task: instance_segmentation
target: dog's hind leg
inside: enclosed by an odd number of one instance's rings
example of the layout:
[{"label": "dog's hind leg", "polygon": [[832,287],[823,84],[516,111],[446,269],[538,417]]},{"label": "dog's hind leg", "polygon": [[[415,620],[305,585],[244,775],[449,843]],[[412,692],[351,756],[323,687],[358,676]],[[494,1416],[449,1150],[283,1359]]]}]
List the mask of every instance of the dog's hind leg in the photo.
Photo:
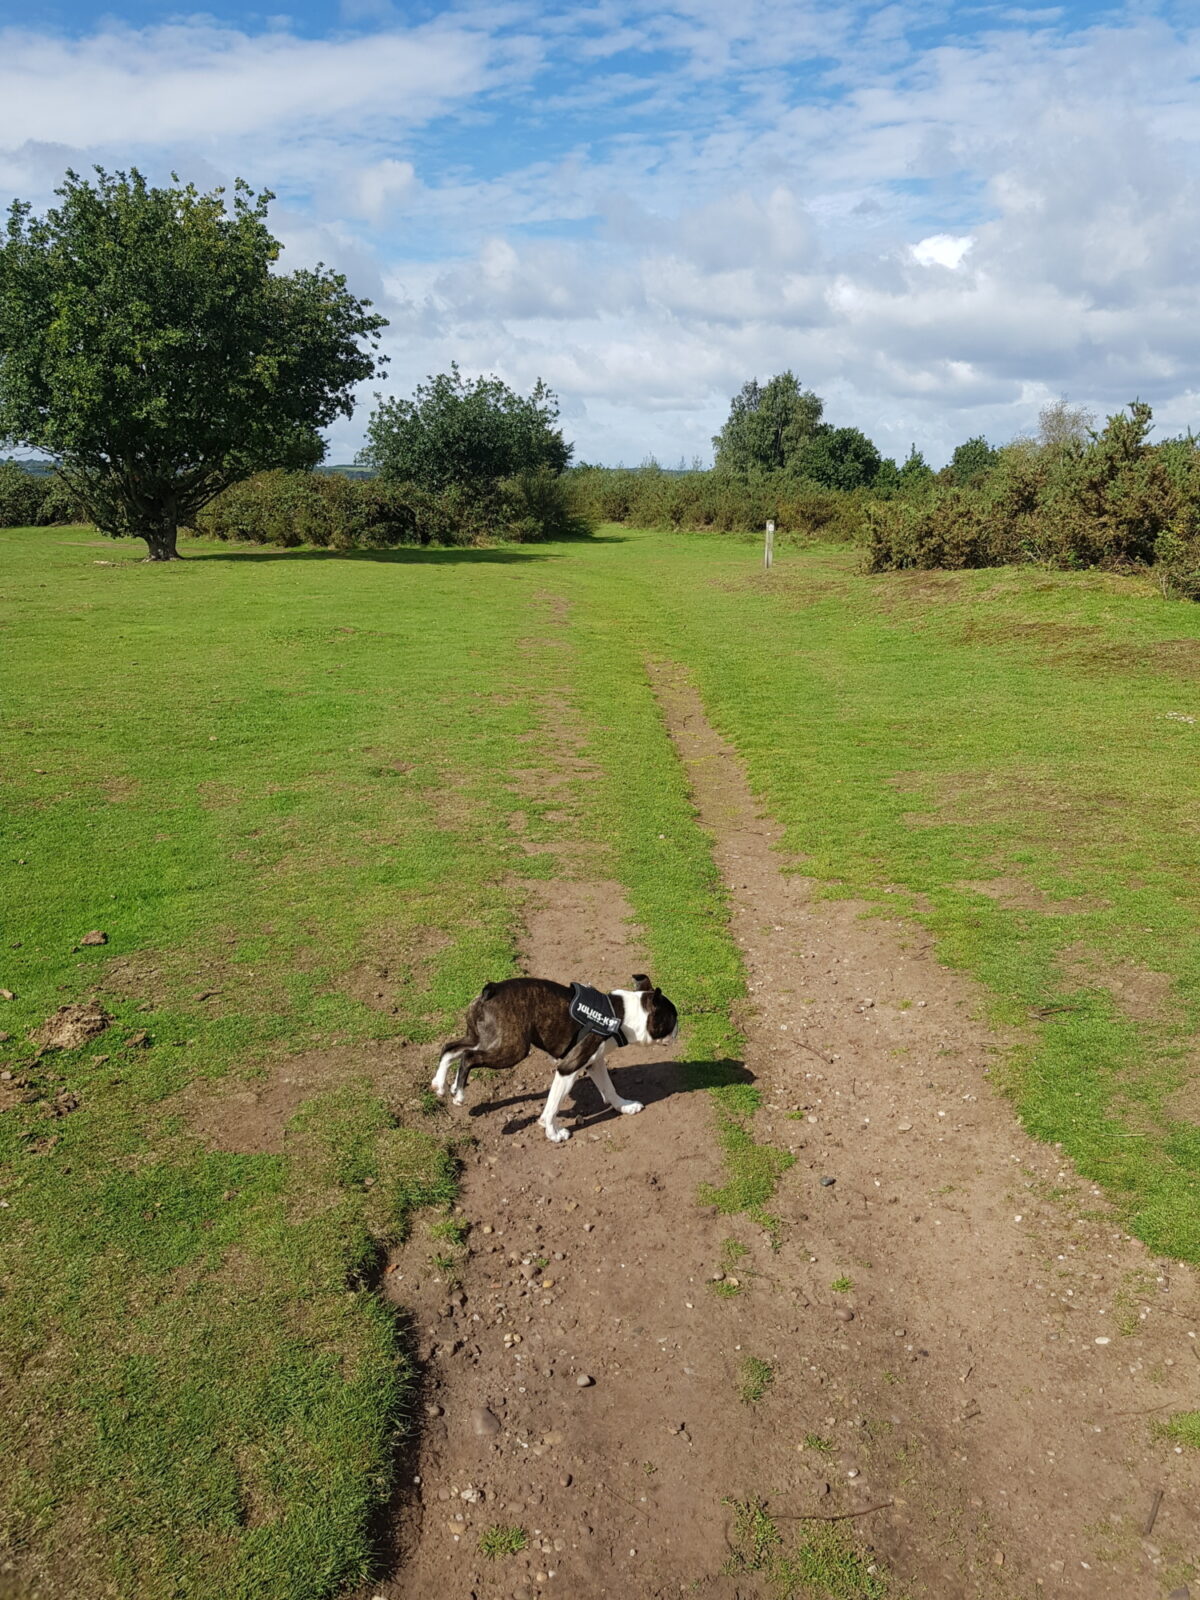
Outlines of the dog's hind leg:
[{"label": "dog's hind leg", "polygon": [[431,1083],[432,1090],[440,1098],[444,1097],[451,1068],[472,1046],[467,1039],[449,1041],[443,1048],[437,1069]]},{"label": "dog's hind leg", "polygon": [[608,1105],[618,1112],[625,1114],[635,1114],[643,1109],[642,1103],[635,1100],[626,1100],[621,1098],[612,1082],[604,1061],[602,1051],[586,1070]]},{"label": "dog's hind leg", "polygon": [[502,1070],[511,1068],[519,1063],[527,1053],[522,1042],[510,1042],[488,1047],[481,1043],[469,1045],[458,1052],[452,1092],[453,1101],[457,1105],[464,1105],[466,1088],[471,1070],[478,1069]]}]

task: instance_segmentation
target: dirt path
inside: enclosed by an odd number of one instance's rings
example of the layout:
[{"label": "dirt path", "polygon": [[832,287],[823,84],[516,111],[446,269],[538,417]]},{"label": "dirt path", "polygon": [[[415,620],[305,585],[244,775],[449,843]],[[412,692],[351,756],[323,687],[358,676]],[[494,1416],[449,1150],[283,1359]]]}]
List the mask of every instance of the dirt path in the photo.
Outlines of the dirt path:
[{"label": "dirt path", "polygon": [[[786,1519],[872,1511],[849,1522],[912,1596],[1167,1596],[1186,1562],[1200,1559],[1200,1474],[1193,1460],[1149,1439],[1152,1417],[1197,1404],[1200,1308],[1192,1273],[1156,1262],[1105,1219],[1100,1199],[1021,1132],[987,1077],[1005,1043],[972,1019],[979,995],[935,963],[907,925],[860,919],[858,906],[815,899],[803,878],[781,874],[774,827],[758,817],[739,766],[677,674],[659,673],[657,684],[731,895],[734,928],[752,979],[746,1062],[767,1098],[754,1132],[797,1153],[773,1207],[781,1219],[777,1248],[751,1223],[697,1210],[697,1184],[718,1175],[711,1107],[658,1052],[629,1049],[616,1057],[617,1088],[645,1102],[641,1116],[617,1118],[585,1086],[572,1140],[553,1148],[536,1125],[550,1071],[539,1057],[489,1086],[472,1082],[468,1120],[479,1141],[467,1162],[460,1205],[471,1229],[455,1287],[429,1265],[429,1241],[416,1239],[393,1259],[387,1291],[412,1311],[425,1375],[423,1442],[396,1511],[397,1575],[361,1594],[458,1600],[557,1594],[571,1600],[651,1600],[688,1593],[724,1600],[769,1593],[756,1575],[726,1576],[732,1498],[764,1498],[789,1541],[806,1524]],[[524,952],[526,971],[615,985],[646,965],[617,885],[596,880],[536,886]],[[519,1524],[532,1538],[525,1552],[487,1562],[476,1549],[482,1529]],[[747,1356],[769,1363],[775,1379],[757,1405],[738,1400],[739,1373]],[[710,1280],[723,1266],[737,1281],[718,1294]],[[1160,1489],[1153,1534],[1141,1535]],[[731,1266],[730,1238],[747,1253]]]}]

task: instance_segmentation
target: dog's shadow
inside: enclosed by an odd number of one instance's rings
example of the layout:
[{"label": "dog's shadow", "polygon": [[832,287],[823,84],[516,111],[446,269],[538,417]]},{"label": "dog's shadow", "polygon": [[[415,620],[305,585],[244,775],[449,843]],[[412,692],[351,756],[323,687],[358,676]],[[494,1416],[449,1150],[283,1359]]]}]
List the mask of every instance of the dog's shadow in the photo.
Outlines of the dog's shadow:
[{"label": "dog's shadow", "polygon": [[[681,1060],[645,1063],[613,1069],[611,1056],[608,1063],[614,1086],[623,1098],[637,1100],[645,1108],[678,1095],[734,1084],[753,1084],[756,1077],[741,1060],[730,1058],[703,1061]],[[529,1114],[509,1116],[500,1129],[502,1135],[518,1134],[536,1123],[550,1083],[544,1088],[481,1101],[470,1108],[471,1117],[489,1116],[520,1106],[536,1106]],[[572,1116],[574,1131],[581,1131],[603,1121],[617,1118],[620,1114],[605,1102],[597,1087],[585,1076],[577,1082],[559,1114]]]}]

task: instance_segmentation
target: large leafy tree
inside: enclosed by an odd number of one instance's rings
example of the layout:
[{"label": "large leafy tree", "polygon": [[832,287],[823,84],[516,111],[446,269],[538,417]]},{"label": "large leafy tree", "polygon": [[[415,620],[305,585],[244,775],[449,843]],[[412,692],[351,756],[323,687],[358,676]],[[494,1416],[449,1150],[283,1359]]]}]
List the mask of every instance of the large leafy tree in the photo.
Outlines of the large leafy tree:
[{"label": "large leafy tree", "polygon": [[499,479],[543,469],[558,475],[568,466],[573,450],[558,426],[558,398],[539,380],[528,396],[518,394],[496,376],[467,380],[453,362],[449,373],[432,376],[418,386],[412,399],[382,400],[368,422],[366,446],[358,459],[386,479],[410,481],[436,492],[454,486],[470,491],[485,489]]},{"label": "large leafy tree", "polygon": [[804,445],[821,426],[823,402],[812,390],[803,390],[792,372],[787,371],[760,385],[756,379],[746,383],[732,401],[729,417],[718,435],[713,437],[716,469],[744,476],[787,468]]},{"label": "large leafy tree", "polygon": [[221,189],[204,195],[191,186],[151,187],[138,171],[111,175],[97,168],[94,183],[69,172],[45,218],[34,218],[28,203],[14,202],[0,249],[0,437],[52,454],[71,492],[104,533],[145,538],[152,560],[176,556],[176,532],[220,491],[254,472],[273,467],[313,467],[324,455],[319,430],[352,409],[352,387],[377,371],[376,345],[385,320],[348,291],[344,277],[324,267],[285,274],[273,270],[281,248],[265,224],[270,192],[256,196],[239,180],[229,206]]}]

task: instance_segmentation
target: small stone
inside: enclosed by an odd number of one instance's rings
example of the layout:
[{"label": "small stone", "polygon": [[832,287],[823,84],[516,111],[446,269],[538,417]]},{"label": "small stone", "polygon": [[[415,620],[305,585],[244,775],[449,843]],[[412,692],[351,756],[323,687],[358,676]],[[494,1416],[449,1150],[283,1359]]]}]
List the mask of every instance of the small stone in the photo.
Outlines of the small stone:
[{"label": "small stone", "polygon": [[906,1121],[897,1124],[897,1131],[904,1133],[912,1130],[913,1126],[911,1122]]},{"label": "small stone", "polygon": [[0,988],[0,999],[7,1001],[11,1001],[15,1000],[16,996],[14,992],[6,988]]},{"label": "small stone", "polygon": [[828,1187],[832,1186],[837,1182],[835,1177],[826,1175],[820,1178],[820,1185],[823,1187]]},{"label": "small stone", "polygon": [[590,1374],[582,1373],[576,1377],[576,1383],[578,1387],[583,1388],[593,1386],[595,1382],[594,1378]]},{"label": "small stone", "polygon": [[573,1477],[569,1472],[560,1476],[559,1483],[561,1487],[568,1488],[572,1485]]},{"label": "small stone", "polygon": [[91,930],[82,937],[79,942],[81,947],[101,946],[108,943],[108,934],[100,930]]},{"label": "small stone", "polygon": [[860,1469],[856,1468],[851,1468],[847,1470],[846,1476],[851,1479],[857,1478],[860,1474]]},{"label": "small stone", "polygon": [[482,1437],[493,1436],[501,1432],[501,1424],[492,1411],[486,1407],[478,1407],[471,1414],[471,1425],[475,1434]]},{"label": "small stone", "polygon": [[993,1563],[997,1566],[1004,1566],[1005,1558],[1003,1551],[996,1551],[993,1556]]},{"label": "small stone", "polygon": [[837,1307],[834,1312],[835,1319],[844,1323],[848,1323],[854,1320],[855,1313],[850,1309],[846,1307]]},{"label": "small stone", "polygon": [[443,1416],[443,1408],[437,1404],[427,1404],[425,1408],[426,1415],[432,1418]]},{"label": "small stone", "polygon": [[816,1493],[819,1498],[831,1494],[831,1485],[827,1482],[822,1482],[817,1486]]}]

